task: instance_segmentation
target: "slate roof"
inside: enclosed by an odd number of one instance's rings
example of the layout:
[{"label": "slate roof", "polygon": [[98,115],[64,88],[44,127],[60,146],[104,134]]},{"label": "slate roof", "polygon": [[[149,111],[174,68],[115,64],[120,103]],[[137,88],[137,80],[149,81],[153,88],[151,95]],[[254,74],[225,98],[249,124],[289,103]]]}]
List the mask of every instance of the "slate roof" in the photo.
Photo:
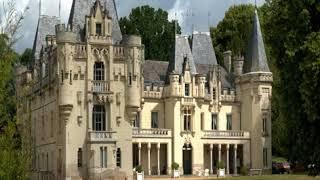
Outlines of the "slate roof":
[{"label": "slate roof", "polygon": [[[69,23],[73,29],[80,33],[79,34],[78,39],[83,41],[84,40],[84,36],[85,16],[90,15],[90,11],[94,4],[96,0],[73,0],[69,18]],[[116,8],[115,1],[113,0],[100,0],[100,4],[109,12],[109,16],[112,17],[113,24],[112,27],[112,35],[114,43],[118,43],[122,40],[122,36],[118,20],[117,10]]]},{"label": "slate roof", "polygon": [[35,60],[35,64],[39,60],[42,47],[43,46],[46,44],[46,36],[49,35],[55,35],[55,25],[60,23],[60,21],[58,17],[46,16],[42,15],[44,16],[40,16],[37,27],[34,41],[33,48],[33,53]]},{"label": "slate roof", "polygon": [[267,58],[266,56],[264,44],[260,26],[259,18],[258,15],[257,10],[255,10],[253,24],[253,29],[250,40],[244,63],[243,72],[243,73],[258,72],[270,72],[267,62]]},{"label": "slate roof", "polygon": [[197,64],[216,65],[217,65],[217,61],[216,57],[212,43],[212,41],[209,33],[198,33],[198,32],[193,34],[192,45],[192,52],[194,60],[195,63]]},{"label": "slate roof", "polygon": [[163,85],[165,84],[166,76],[168,68],[169,63],[168,62],[160,61],[146,60],[144,64],[143,65],[143,72],[145,86],[146,85],[154,84],[159,85]]},{"label": "slate roof", "polygon": [[169,73],[173,72],[181,74],[183,70],[184,58],[187,57],[189,64],[191,73],[194,74],[196,74],[196,68],[191,51],[187,36],[177,35],[176,34],[175,43],[174,55],[173,58],[170,60],[169,65]]}]

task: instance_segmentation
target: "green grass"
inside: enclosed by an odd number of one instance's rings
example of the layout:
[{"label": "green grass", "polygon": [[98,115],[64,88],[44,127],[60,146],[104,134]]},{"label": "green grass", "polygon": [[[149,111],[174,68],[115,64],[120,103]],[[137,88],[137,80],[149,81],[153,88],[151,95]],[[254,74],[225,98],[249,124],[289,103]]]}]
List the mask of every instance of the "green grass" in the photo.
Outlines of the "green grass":
[{"label": "green grass", "polygon": [[262,176],[244,176],[234,177],[222,178],[225,180],[320,180],[320,177],[312,177],[305,175],[264,175]]}]

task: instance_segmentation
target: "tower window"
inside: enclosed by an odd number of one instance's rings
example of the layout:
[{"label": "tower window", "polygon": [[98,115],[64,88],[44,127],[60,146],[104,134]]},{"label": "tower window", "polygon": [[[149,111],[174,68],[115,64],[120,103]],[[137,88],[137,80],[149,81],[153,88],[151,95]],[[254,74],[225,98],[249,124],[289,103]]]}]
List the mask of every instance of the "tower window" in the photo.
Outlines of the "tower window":
[{"label": "tower window", "polygon": [[265,113],[263,113],[262,118],[262,129],[264,134],[267,134],[268,130],[267,132],[268,129],[267,128],[267,114]]},{"label": "tower window", "polygon": [[82,167],[82,148],[79,148],[78,151],[77,156],[78,154],[78,167]]},{"label": "tower window", "polygon": [[232,130],[232,115],[231,114],[227,114],[227,130]]},{"label": "tower window", "polygon": [[121,152],[120,148],[117,148],[116,157],[116,163],[117,167],[121,167]]},{"label": "tower window", "polygon": [[215,101],[216,97],[216,90],[217,89],[213,88],[212,93],[213,98]]},{"label": "tower window", "polygon": [[101,62],[95,62],[94,67],[94,80],[97,81],[103,81],[104,79],[104,64]]},{"label": "tower window", "polygon": [[217,130],[218,128],[218,124],[217,120],[218,122],[217,115],[218,114],[212,114],[212,117],[211,122],[212,120],[211,125],[211,129],[213,130]]},{"label": "tower window", "polygon": [[201,116],[201,130],[204,130],[204,113],[202,111]]},{"label": "tower window", "polygon": [[101,23],[96,23],[96,35],[101,36],[102,34],[102,27]]},{"label": "tower window", "polygon": [[267,148],[263,148],[263,163],[264,167],[268,167],[268,153]]},{"label": "tower window", "polygon": [[92,126],[94,131],[105,131],[106,129],[105,117],[106,117],[105,113],[105,109],[103,105],[94,105],[93,110],[93,124]]},{"label": "tower window", "polygon": [[151,127],[154,128],[158,128],[159,127],[158,124],[158,112],[152,112],[151,115]]},{"label": "tower window", "polygon": [[133,123],[133,127],[137,127],[136,128],[140,127],[140,112],[139,113],[138,111],[135,119]]},{"label": "tower window", "polygon": [[185,109],[184,112],[184,131],[190,131],[191,129],[191,110],[189,109]]},{"label": "tower window", "polygon": [[185,84],[185,96],[190,96],[190,85],[189,84]]}]

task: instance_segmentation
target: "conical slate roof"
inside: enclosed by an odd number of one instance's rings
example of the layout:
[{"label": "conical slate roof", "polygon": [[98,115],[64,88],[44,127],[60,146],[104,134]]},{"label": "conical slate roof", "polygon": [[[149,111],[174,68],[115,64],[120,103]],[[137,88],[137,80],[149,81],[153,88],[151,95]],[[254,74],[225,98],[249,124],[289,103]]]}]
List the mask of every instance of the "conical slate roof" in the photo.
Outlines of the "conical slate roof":
[{"label": "conical slate roof", "polygon": [[[69,18],[69,23],[72,27],[72,28],[78,32],[79,32],[79,39],[83,40],[84,39],[84,35],[85,17],[86,16],[90,14],[90,11],[96,0],[73,0],[73,1]],[[112,19],[112,35],[114,43],[118,43],[122,40],[122,36],[118,20],[117,10],[116,8],[115,1],[113,0],[100,0],[100,4],[109,12],[109,15]]]},{"label": "conical slate roof", "polygon": [[253,29],[250,40],[244,63],[243,73],[258,72],[270,72],[267,62],[267,58],[266,56],[264,44],[260,26],[260,24],[258,14],[256,9],[255,11],[253,25]]},{"label": "conical slate roof", "polygon": [[211,38],[209,33],[202,33],[196,32],[198,33],[193,33],[192,46],[192,52],[195,64],[213,65],[217,65],[217,61]]},{"label": "conical slate roof", "polygon": [[196,68],[191,51],[187,36],[177,35],[176,34],[175,42],[174,57],[170,60],[169,65],[168,73],[169,71],[169,73],[173,72],[181,74],[183,72],[183,68],[185,56],[187,59],[190,67],[190,71],[192,74],[196,74]]}]

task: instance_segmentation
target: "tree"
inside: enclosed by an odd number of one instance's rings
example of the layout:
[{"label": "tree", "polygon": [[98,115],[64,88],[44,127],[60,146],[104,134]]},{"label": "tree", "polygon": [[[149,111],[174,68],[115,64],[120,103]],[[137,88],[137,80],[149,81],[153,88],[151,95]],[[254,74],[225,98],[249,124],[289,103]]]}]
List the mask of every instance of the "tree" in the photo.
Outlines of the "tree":
[{"label": "tree", "polygon": [[169,61],[173,51],[175,42],[175,33],[181,33],[181,29],[177,22],[173,21],[168,21],[168,13],[160,8],[156,10],[150,6],[146,5],[133,9],[128,17],[122,17],[119,22],[121,29],[124,34],[138,35],[142,37],[142,42],[145,46],[145,59],[154,59],[164,61]]},{"label": "tree", "polygon": [[[215,48],[216,54],[219,60],[223,60],[222,55],[224,51],[231,50],[234,55],[244,56],[247,48],[248,43],[248,39],[250,35],[252,28],[253,18],[252,18],[254,11],[254,6],[248,5],[242,4],[244,5],[236,5],[229,8],[225,15],[224,19],[218,23],[217,27],[211,27],[210,30],[211,35],[214,48]],[[224,64],[221,61],[220,64]]]},{"label": "tree", "polygon": [[33,55],[32,49],[28,48],[22,53],[22,54],[19,59],[19,62],[21,65],[28,66],[31,64]]},{"label": "tree", "polygon": [[266,2],[266,10],[264,30],[266,35],[266,43],[270,46],[270,50],[274,60],[274,64],[278,70],[279,82],[278,94],[279,98],[278,104],[279,112],[278,118],[276,122],[283,125],[285,130],[279,139],[279,145],[283,146],[284,154],[292,161],[298,161],[307,164],[311,162],[320,163],[320,158],[318,155],[320,152],[320,140],[319,136],[320,122],[319,102],[320,98],[319,89],[320,80],[319,75],[320,71],[319,58],[320,40],[319,35],[320,25],[319,21],[320,15],[320,2],[314,0],[308,1],[290,0],[274,0]]}]

